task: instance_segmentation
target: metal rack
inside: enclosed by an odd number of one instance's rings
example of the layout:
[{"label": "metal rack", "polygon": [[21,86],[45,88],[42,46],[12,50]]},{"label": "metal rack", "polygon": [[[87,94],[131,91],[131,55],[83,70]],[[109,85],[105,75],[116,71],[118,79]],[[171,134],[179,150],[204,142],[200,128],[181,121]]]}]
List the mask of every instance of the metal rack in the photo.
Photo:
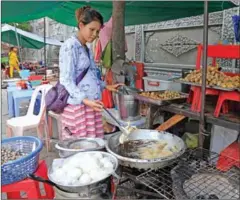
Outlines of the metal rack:
[{"label": "metal rack", "polygon": [[[174,164],[165,168],[156,171],[152,170],[145,172],[136,177],[138,181],[150,188],[160,195],[166,199],[195,199],[202,198],[209,199],[213,198],[216,199],[216,197],[220,199],[239,199],[240,170],[234,167],[229,170],[225,172],[218,169],[217,166],[219,155],[204,149],[196,149],[189,151],[180,158],[178,164]],[[233,160],[229,157],[224,157],[229,164]]]}]

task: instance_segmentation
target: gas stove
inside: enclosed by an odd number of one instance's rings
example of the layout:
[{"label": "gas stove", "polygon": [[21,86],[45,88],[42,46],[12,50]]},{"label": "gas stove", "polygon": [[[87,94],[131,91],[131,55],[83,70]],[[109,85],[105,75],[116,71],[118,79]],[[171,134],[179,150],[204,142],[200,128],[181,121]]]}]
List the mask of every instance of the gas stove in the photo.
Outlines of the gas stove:
[{"label": "gas stove", "polygon": [[[198,149],[188,150],[184,155],[175,162],[166,167],[155,170],[140,171],[138,170],[125,167],[121,167],[117,173],[120,175],[121,179],[113,179],[112,183],[114,183],[112,189],[113,199],[188,199],[214,199],[226,199],[239,199],[240,169],[236,167],[231,168],[231,169],[219,167],[219,155],[208,150],[202,149]],[[232,163],[232,158],[225,156],[220,158],[224,160],[225,163]],[[221,187],[224,185],[224,189]]]},{"label": "gas stove", "polygon": [[[143,181],[138,178],[143,174],[144,174],[149,171],[147,171],[139,170],[126,167],[120,167],[118,173],[118,175],[119,173],[121,178],[120,180],[113,178],[113,183],[114,187],[112,187],[112,194],[113,198],[111,199],[166,199],[166,195],[168,195],[167,198],[170,199],[174,196],[172,190],[169,190],[169,186],[165,185],[165,184],[164,180],[167,178],[165,176],[162,184],[159,180],[158,187],[162,189],[162,191],[168,191],[168,194],[164,194],[167,192],[164,192],[160,194],[154,190],[151,186],[147,184]],[[169,168],[169,179],[171,179],[170,172],[171,168]],[[157,174],[156,175],[160,173],[160,171],[153,171]]]}]

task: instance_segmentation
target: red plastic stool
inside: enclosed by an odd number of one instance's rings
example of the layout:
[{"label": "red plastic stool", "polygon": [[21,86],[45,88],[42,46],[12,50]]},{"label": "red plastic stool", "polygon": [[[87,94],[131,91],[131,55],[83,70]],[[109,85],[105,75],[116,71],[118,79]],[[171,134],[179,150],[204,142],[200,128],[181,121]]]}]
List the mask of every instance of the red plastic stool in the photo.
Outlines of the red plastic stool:
[{"label": "red plastic stool", "polygon": [[34,81],[35,80],[42,80],[43,78],[43,76],[41,75],[32,75],[30,76],[29,76],[28,80]]},{"label": "red plastic stool", "polygon": [[229,92],[225,91],[221,91],[219,95],[219,96],[218,100],[217,105],[214,112],[214,116],[217,117],[221,114],[220,113],[222,106],[226,103],[223,101],[228,100],[240,102],[240,92],[234,91]]},{"label": "red plastic stool", "polygon": [[[197,86],[192,86],[191,89],[191,91],[188,99],[187,102],[192,104],[191,106],[191,110],[196,112],[200,112],[201,108],[201,88]],[[206,89],[206,95],[219,95],[221,91],[214,89]],[[228,113],[228,106],[227,102],[224,102],[222,106],[222,111],[224,114]]]},{"label": "red plastic stool", "polygon": [[[188,100],[189,103],[192,102],[191,110],[193,111],[200,112],[201,106],[201,87],[196,86],[192,86],[191,88],[191,92],[190,96]],[[206,89],[206,95],[219,95],[219,90],[213,89]]]},{"label": "red plastic stool", "polygon": [[[206,95],[213,95],[218,96],[220,92],[219,90],[213,89],[206,89]],[[201,108],[201,103],[202,105],[201,98],[201,89],[200,91],[199,98],[197,108],[197,112],[200,112]]]},{"label": "red plastic stool", "polygon": [[217,163],[217,169],[224,171],[225,171],[229,170],[232,166],[236,166],[240,168],[240,143],[238,142],[234,142],[226,148],[221,152]]},{"label": "red plastic stool", "polygon": [[46,80],[44,81],[42,81],[41,84],[50,84],[50,81]]},{"label": "red plastic stool", "polygon": [[[55,195],[54,196],[54,192],[53,187],[47,184],[43,184],[45,192],[45,195],[41,195],[39,182],[27,178],[27,179],[11,184],[6,185],[2,186],[2,193],[6,193],[8,199],[53,199]],[[47,172],[47,170],[48,172],[46,163],[43,159],[43,161],[40,161],[39,166],[36,172],[35,171],[35,175],[48,179]],[[22,198],[20,192],[22,191],[26,192],[27,197],[26,198]]]}]

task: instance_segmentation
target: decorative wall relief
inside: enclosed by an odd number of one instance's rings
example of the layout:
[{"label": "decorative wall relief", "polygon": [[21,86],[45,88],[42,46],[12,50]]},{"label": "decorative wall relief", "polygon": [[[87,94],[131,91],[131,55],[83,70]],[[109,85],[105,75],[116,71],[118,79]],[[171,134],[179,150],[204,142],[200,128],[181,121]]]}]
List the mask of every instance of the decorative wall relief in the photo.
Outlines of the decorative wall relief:
[{"label": "decorative wall relief", "polygon": [[142,52],[144,47],[142,43],[143,39],[142,37],[144,37],[142,33],[143,33],[142,26],[140,25],[138,26],[136,26],[135,29],[136,33],[135,31],[135,59],[136,61],[140,61],[141,59],[141,50]]},{"label": "decorative wall relief", "polygon": [[[235,38],[234,33],[234,29],[232,20],[232,16],[240,14],[240,8],[238,7],[230,9],[228,9],[223,11],[223,21],[222,36],[222,40],[226,40],[231,43],[234,43]],[[236,65],[236,61],[235,61],[231,59],[221,59],[220,62],[219,62],[222,67],[229,71],[234,71],[237,66]]]},{"label": "decorative wall relief", "polygon": [[209,30],[215,32],[216,32],[220,37],[222,33],[222,26],[221,25],[219,26],[213,26],[209,28]]},{"label": "decorative wall relief", "polygon": [[237,15],[239,15],[239,10],[240,8],[238,7],[236,7],[236,8],[224,10],[223,13],[223,22],[222,39],[224,40],[228,40],[228,41],[233,43],[234,41],[234,29],[232,20],[232,16]]},{"label": "decorative wall relief", "polygon": [[179,34],[178,34],[173,37],[168,39],[164,44],[159,44],[159,47],[163,49],[169,53],[175,55],[173,56],[178,57],[183,54],[196,48],[199,43],[199,42],[196,41],[192,39],[185,36],[183,36]]},{"label": "decorative wall relief", "polygon": [[125,29],[125,34],[134,33],[135,31],[135,26],[126,26]]},{"label": "decorative wall relief", "polygon": [[[148,48],[145,48],[144,54],[144,62],[151,63],[153,63],[153,60],[151,56]],[[155,33],[156,32],[151,31],[153,32],[146,32],[145,35],[144,40],[145,38],[144,45],[146,47],[149,42],[149,41],[151,38]]]},{"label": "decorative wall relief", "polygon": [[[190,17],[179,19],[166,21],[162,22],[147,24],[143,25],[143,30],[146,31],[160,30],[169,29],[186,28],[190,27],[194,27],[203,26],[203,15],[199,15],[199,16]],[[221,25],[222,23],[223,13],[221,12],[217,12],[213,13],[210,13],[209,16],[209,24],[210,26],[215,25]]]}]

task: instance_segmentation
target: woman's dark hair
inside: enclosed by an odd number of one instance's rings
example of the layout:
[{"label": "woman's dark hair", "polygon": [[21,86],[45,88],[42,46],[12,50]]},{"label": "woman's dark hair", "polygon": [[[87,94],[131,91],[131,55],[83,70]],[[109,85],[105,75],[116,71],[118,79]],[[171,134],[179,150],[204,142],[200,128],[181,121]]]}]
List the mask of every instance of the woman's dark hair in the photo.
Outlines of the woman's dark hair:
[{"label": "woman's dark hair", "polygon": [[10,51],[9,49],[10,52],[13,51],[14,47],[10,47]]},{"label": "woman's dark hair", "polygon": [[77,9],[75,13],[78,26],[79,29],[79,24],[80,22],[84,24],[85,25],[91,23],[93,21],[98,21],[101,25],[102,27],[103,25],[103,18],[101,14],[97,11],[93,9],[89,6],[83,6],[85,7],[80,7],[82,8]]}]

